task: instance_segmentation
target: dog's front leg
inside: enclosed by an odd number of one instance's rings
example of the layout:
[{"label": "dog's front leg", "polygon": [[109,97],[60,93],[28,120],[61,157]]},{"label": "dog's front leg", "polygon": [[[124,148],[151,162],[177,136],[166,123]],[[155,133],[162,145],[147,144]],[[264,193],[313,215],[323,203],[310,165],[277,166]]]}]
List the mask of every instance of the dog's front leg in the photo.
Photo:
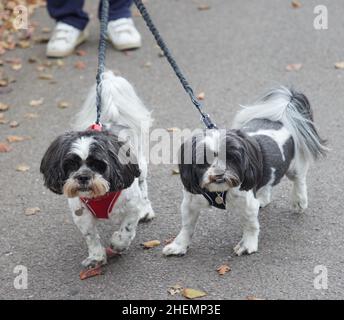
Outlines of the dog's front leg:
[{"label": "dog's front leg", "polygon": [[183,255],[186,253],[194,232],[201,209],[205,207],[209,206],[207,200],[201,195],[194,195],[184,190],[183,194],[184,194],[183,200],[181,206],[182,228],[178,235],[172,243],[164,247],[163,254],[167,256],[170,255]]},{"label": "dog's front leg", "polygon": [[86,209],[82,207],[79,198],[73,198],[68,200],[72,213],[73,220],[76,225],[79,229],[85,238],[88,248],[88,256],[82,263],[83,267],[90,268],[97,267],[95,266],[106,264],[107,261],[105,248],[101,245],[100,237],[97,231],[96,224],[96,220],[90,212]]},{"label": "dog's front leg", "polygon": [[239,256],[245,253],[250,254],[256,252],[258,249],[259,223],[258,219],[258,215],[260,203],[254,196],[252,191],[244,192],[246,191],[234,191],[229,194],[229,208],[231,213],[240,215],[242,219],[243,227],[243,236],[241,241],[234,248],[234,252]]},{"label": "dog's front leg", "polygon": [[129,200],[125,208],[125,213],[123,213],[121,217],[122,219],[119,231],[114,232],[111,239],[111,248],[117,252],[121,252],[127,249],[130,245],[136,234],[136,228],[138,224],[140,217],[140,212],[141,208],[137,204],[141,202],[137,198]]}]

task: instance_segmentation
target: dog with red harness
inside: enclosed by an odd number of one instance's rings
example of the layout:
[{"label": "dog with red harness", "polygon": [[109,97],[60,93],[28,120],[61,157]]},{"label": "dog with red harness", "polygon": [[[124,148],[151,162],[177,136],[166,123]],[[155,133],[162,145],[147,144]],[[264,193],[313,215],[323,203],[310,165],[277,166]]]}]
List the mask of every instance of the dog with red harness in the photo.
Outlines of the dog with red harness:
[{"label": "dog with red harness", "polygon": [[101,220],[107,220],[112,214],[120,219],[120,228],[111,237],[111,248],[116,252],[120,252],[128,248],[135,236],[137,224],[141,220],[151,220],[155,215],[148,197],[146,177],[147,177],[147,164],[144,154],[144,142],[152,122],[150,113],[143,104],[128,81],[108,71],[102,74],[101,84],[102,110],[100,121],[101,125],[91,125],[96,117],[96,86],[93,87],[82,109],[77,115],[73,125],[75,130],[61,135],[52,142],[42,159],[40,170],[43,175],[45,184],[54,193],[63,194],[67,197],[73,220],[85,238],[88,249],[88,257],[81,263],[85,267],[92,268],[107,263],[106,251],[101,242],[97,229],[97,223]]}]

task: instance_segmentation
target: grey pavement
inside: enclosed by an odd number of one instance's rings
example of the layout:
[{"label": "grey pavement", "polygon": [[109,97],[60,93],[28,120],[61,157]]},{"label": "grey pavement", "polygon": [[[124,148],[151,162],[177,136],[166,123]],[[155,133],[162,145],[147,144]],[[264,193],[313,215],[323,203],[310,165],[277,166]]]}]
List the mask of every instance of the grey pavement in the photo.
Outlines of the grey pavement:
[{"label": "grey pavement", "polygon": [[[109,264],[104,275],[83,281],[79,280],[80,262],[86,257],[87,249],[83,239],[69,217],[68,207],[65,198],[53,194],[44,188],[39,171],[41,157],[51,141],[59,134],[70,129],[69,122],[82,103],[95,78],[97,60],[98,22],[95,16],[97,1],[87,1],[87,9],[94,14],[90,24],[90,40],[80,47],[88,52],[85,57],[71,56],[65,60],[65,67],[52,69],[56,83],[38,79],[34,64],[24,63],[23,69],[17,72],[11,71],[18,81],[11,85],[13,92],[0,95],[0,100],[12,106],[5,116],[20,122],[19,128],[11,129],[6,125],[0,126],[0,142],[11,134],[32,136],[31,140],[13,144],[12,152],[0,154],[0,211],[0,299],[184,299],[169,295],[166,289],[178,283],[183,286],[206,291],[209,299],[243,299],[251,295],[266,299],[340,299],[344,298],[343,199],[344,144],[343,139],[344,100],[344,71],[335,69],[333,63],[344,60],[344,8],[342,0],[322,0],[329,10],[329,30],[314,30],[314,7],[320,3],[316,0],[301,1],[304,5],[299,9],[291,9],[290,1],[280,0],[244,1],[240,0],[207,0],[203,1],[149,0],[148,7],[163,36],[197,92],[204,91],[206,109],[220,127],[228,127],[240,104],[248,103],[268,88],[277,84],[291,85],[301,90],[310,98],[321,135],[328,138],[332,150],[326,159],[312,165],[308,179],[310,207],[304,215],[292,214],[290,198],[291,186],[286,179],[275,189],[272,204],[260,213],[261,232],[259,252],[250,256],[234,257],[232,249],[241,237],[239,218],[214,209],[202,213],[193,242],[187,255],[183,257],[163,258],[160,247],[144,251],[140,244],[145,241],[156,239],[163,241],[176,235],[180,226],[181,183],[178,176],[171,174],[172,165],[150,165],[149,182],[150,197],[158,216],[153,222],[139,225],[135,240],[127,252]],[[121,72],[135,87],[146,104],[153,112],[155,128],[197,128],[202,126],[196,112],[164,58],[159,57],[155,42],[141,19],[135,16],[135,21],[144,39],[143,48],[127,55],[108,48],[107,67]],[[13,269],[17,264],[28,267],[28,290],[16,290],[13,285],[14,276]],[[328,271],[328,290],[318,290],[313,287],[314,269],[318,265],[326,266]],[[26,61],[31,55],[45,60],[45,44],[28,49],[11,52],[7,57],[19,57]],[[41,27],[52,27],[53,23],[43,8],[38,10],[32,18]],[[104,242],[108,241],[114,226],[103,222],[101,229]],[[224,262],[230,265],[232,271],[220,278],[215,269]],[[303,68],[297,72],[287,72],[285,68],[288,63],[303,63]],[[39,207],[42,212],[27,217],[23,212],[30,207]],[[29,102],[44,96],[44,104],[35,108],[29,106]],[[31,166],[28,172],[16,172],[15,167],[21,163]],[[78,70],[73,67],[78,59],[86,62],[86,70]],[[56,106],[61,99],[70,102],[71,108],[60,109]],[[202,3],[210,4],[211,10],[199,11],[197,6]],[[33,112],[38,113],[40,118],[28,120],[25,115]]]}]

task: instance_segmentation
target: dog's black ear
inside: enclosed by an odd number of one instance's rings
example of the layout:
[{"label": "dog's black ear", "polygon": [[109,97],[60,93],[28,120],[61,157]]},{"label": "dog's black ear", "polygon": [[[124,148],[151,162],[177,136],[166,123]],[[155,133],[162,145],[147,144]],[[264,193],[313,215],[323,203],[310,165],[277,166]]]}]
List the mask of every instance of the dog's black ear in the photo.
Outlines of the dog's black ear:
[{"label": "dog's black ear", "polygon": [[120,141],[116,135],[108,133],[107,137],[108,145],[108,152],[110,159],[109,163],[110,167],[110,171],[109,175],[110,191],[119,191],[126,188],[130,187],[136,177],[139,177],[141,173],[138,163],[137,159],[129,143]]},{"label": "dog's black ear", "polygon": [[244,190],[247,191],[252,189],[259,184],[262,177],[263,164],[262,160],[262,156],[257,142],[239,129],[236,133],[240,138],[243,149],[242,150],[243,153],[242,158],[242,169],[243,175],[240,190]]},{"label": "dog's black ear", "polygon": [[55,193],[59,194],[63,194],[63,186],[67,178],[63,169],[63,162],[70,148],[72,142],[75,138],[75,134],[71,133],[66,133],[56,138],[49,147],[45,153],[42,159],[40,167],[40,171],[43,175],[44,181],[45,186]]},{"label": "dog's black ear", "polygon": [[179,152],[179,168],[181,180],[186,190],[191,193],[198,194],[201,192],[200,182],[200,178],[205,170],[196,164],[196,137],[192,137],[192,139],[187,141],[181,145]]}]

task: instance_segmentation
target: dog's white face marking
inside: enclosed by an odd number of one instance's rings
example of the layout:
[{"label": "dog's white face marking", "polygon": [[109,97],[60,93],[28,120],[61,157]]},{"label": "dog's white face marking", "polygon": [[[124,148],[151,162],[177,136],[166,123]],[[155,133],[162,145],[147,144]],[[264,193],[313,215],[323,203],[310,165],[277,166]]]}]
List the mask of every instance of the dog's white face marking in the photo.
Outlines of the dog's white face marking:
[{"label": "dog's white face marking", "polygon": [[290,132],[284,127],[280,128],[282,129],[276,130],[259,130],[255,132],[248,133],[249,136],[261,135],[265,135],[273,139],[277,144],[280,150],[283,161],[285,161],[284,149],[283,148],[285,144],[291,136]]},{"label": "dog's white face marking", "polygon": [[91,144],[95,142],[93,138],[91,137],[81,137],[73,143],[72,147],[70,152],[75,154],[79,156],[83,161],[87,159],[89,154],[89,151]]}]

